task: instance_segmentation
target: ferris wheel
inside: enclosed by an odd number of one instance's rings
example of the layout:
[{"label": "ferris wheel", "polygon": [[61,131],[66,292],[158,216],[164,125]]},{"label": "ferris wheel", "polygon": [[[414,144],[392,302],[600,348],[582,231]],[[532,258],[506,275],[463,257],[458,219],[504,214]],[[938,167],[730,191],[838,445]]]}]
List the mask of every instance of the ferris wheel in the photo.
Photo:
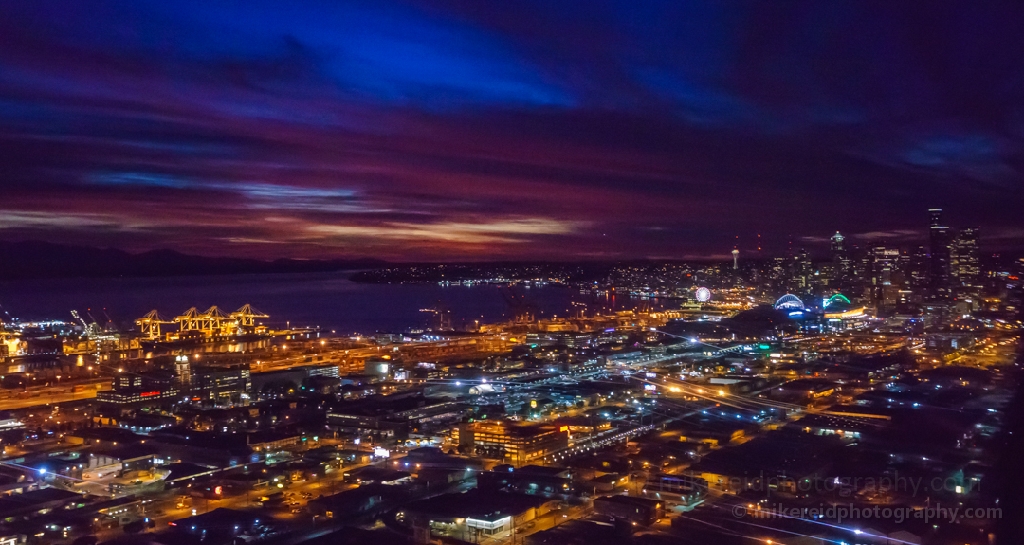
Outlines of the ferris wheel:
[{"label": "ferris wheel", "polygon": [[708,302],[711,298],[711,292],[708,288],[704,287],[699,287],[695,293],[695,297],[697,301],[703,303]]}]

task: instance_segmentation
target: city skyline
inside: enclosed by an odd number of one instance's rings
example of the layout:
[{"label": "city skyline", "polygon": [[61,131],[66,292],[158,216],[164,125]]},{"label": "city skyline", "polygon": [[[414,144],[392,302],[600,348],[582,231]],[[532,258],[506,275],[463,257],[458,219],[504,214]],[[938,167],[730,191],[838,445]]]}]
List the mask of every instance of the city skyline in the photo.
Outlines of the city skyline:
[{"label": "city skyline", "polygon": [[[84,274],[104,276],[107,265],[93,270],[95,264],[110,259],[131,259],[122,263],[123,275],[153,275],[157,269],[171,267],[163,275],[181,274],[193,259],[214,259],[207,264],[214,267],[211,271],[235,272],[246,266],[253,267],[253,272],[293,272],[371,267],[386,265],[495,263],[522,264],[532,263],[597,264],[640,262],[730,262],[735,270],[742,259],[743,268],[752,263],[763,264],[771,260],[801,258],[821,263],[832,261],[837,270],[848,267],[850,257],[867,257],[876,252],[887,251],[908,258],[914,255],[927,260],[936,269],[927,271],[929,279],[951,274],[960,266],[955,257],[958,250],[971,252],[972,267],[977,268],[979,260],[1003,261],[1016,258],[1016,249],[986,246],[982,230],[975,226],[953,226],[945,223],[946,212],[942,209],[927,209],[928,219],[927,234],[923,238],[911,230],[885,231],[845,234],[837,230],[830,236],[788,237],[785,247],[780,246],[781,241],[768,239],[758,234],[748,240],[735,235],[732,248],[728,253],[711,253],[706,255],[662,256],[581,257],[571,254],[554,257],[517,258],[479,255],[461,259],[388,259],[354,256],[347,259],[327,255],[309,259],[271,256],[233,256],[227,261],[217,262],[218,256],[207,256],[202,253],[161,248],[131,251],[115,248],[101,248],[35,239],[12,241],[0,240],[0,255],[7,254],[21,263],[16,267],[0,267],[0,278],[36,275],[59,277],[70,273],[53,264],[52,260],[62,254],[72,255]],[[837,260],[837,250],[845,256],[842,268]],[[37,267],[46,267],[51,271],[44,274]]]},{"label": "city skyline", "polygon": [[684,0],[601,1],[355,0],[244,1],[8,0],[0,15],[0,545],[868,545],[1007,545],[1024,543],[1024,224],[1019,218],[1024,198],[1024,3],[777,2]]},{"label": "city skyline", "polygon": [[1020,36],[1008,21],[1020,20],[1020,6],[985,5],[970,11],[864,4],[797,7],[663,3],[626,7],[539,4],[530,9],[451,2],[308,4],[296,10],[260,3],[213,9],[196,4],[108,3],[94,10],[71,3],[12,2],[0,24],[0,240],[46,241],[133,251],[168,248],[191,254],[260,258],[380,258],[395,262],[554,259],[728,259],[738,244],[741,262],[760,242],[767,255],[781,254],[789,244],[825,252],[835,230],[863,247],[881,240],[906,247],[928,243],[927,208],[944,208],[951,227],[980,229],[982,250],[1019,252],[1024,246],[1018,213],[1024,194],[1020,181],[1024,90]]}]

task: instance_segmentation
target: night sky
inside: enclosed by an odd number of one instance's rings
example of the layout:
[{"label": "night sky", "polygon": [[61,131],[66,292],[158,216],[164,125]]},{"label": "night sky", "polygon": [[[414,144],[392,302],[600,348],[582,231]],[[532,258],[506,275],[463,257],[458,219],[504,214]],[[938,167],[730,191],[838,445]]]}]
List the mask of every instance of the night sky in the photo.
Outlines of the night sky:
[{"label": "night sky", "polygon": [[1024,2],[653,2],[465,1],[407,2],[5,1],[0,5],[0,240],[43,240],[132,250],[171,248],[191,253],[265,257],[376,257],[394,260],[677,258],[724,256],[737,244],[749,256],[759,232],[766,255],[792,244],[815,249],[838,228],[859,244],[880,240],[913,245],[926,234],[928,207],[944,207],[953,227],[980,226],[986,250],[1024,247],[1024,159]]}]

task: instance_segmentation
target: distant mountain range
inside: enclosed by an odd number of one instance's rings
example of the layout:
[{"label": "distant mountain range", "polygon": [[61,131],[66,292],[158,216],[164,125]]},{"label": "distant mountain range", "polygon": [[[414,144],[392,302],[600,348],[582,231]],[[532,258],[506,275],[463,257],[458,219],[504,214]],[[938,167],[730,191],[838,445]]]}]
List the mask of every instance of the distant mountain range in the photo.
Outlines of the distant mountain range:
[{"label": "distant mountain range", "polygon": [[0,242],[0,280],[11,280],[45,278],[157,277],[211,275],[322,272],[361,269],[378,267],[388,264],[382,260],[368,259],[342,260],[309,260],[281,259],[270,261],[243,258],[209,257],[185,254],[172,250],[154,250],[136,254],[116,249],[105,249],[31,241],[17,242]]}]

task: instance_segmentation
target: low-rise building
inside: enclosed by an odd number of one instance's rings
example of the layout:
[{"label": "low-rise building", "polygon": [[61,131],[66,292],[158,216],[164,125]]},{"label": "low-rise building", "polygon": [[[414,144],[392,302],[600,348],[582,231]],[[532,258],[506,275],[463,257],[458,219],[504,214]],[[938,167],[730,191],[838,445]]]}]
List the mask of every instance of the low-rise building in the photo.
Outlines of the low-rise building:
[{"label": "low-rise building", "polygon": [[607,496],[594,499],[594,509],[597,514],[610,517],[614,519],[624,519],[641,526],[649,526],[661,519],[664,515],[664,503],[659,500],[625,496],[621,495]]},{"label": "low-rise building", "polygon": [[525,425],[502,421],[480,421],[460,424],[453,432],[453,438],[464,452],[488,458],[497,459],[516,466],[524,465],[558,451],[567,448],[569,435],[567,427],[563,428],[549,425]]},{"label": "low-rise building", "polygon": [[466,493],[448,494],[412,503],[402,508],[396,515],[396,520],[413,527],[427,528],[432,537],[450,537],[473,543],[479,542],[489,538],[498,539],[510,537],[513,528],[520,527],[557,507],[557,501],[535,496],[474,489]]}]

